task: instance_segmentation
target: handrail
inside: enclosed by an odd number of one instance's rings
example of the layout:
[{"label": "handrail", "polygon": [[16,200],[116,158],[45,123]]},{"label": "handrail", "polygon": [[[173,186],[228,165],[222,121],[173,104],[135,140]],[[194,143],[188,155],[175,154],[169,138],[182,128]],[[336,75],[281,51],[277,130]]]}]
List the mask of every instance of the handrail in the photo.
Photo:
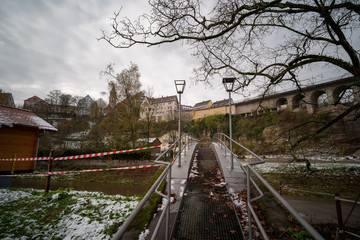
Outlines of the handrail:
[{"label": "handrail", "polygon": [[[265,163],[265,160],[247,148],[241,144],[237,142],[232,139],[231,141],[236,144],[240,147],[244,149],[244,150],[248,152],[252,155],[259,160],[259,162],[251,163],[251,165],[262,164],[260,163]],[[218,135],[223,136],[225,138],[229,139],[230,142],[230,139],[226,134],[222,133],[218,133]],[[231,154],[235,155],[234,153]],[[225,141],[224,142],[225,144]]]},{"label": "handrail", "polygon": [[[340,198],[338,194],[335,194],[335,200],[336,210],[338,222],[338,227],[336,233],[336,239],[338,239],[338,235],[341,234],[348,234],[352,236],[360,239],[360,235],[356,234],[357,233],[350,232],[345,230],[346,223],[347,223],[357,204],[360,204],[359,200],[360,198],[360,193],[358,196],[356,199],[357,200],[352,200],[348,199]],[[343,216],[341,208],[341,201],[351,203],[353,203],[353,205],[350,211],[347,216],[345,221],[343,221]]]},{"label": "handrail", "polygon": [[[174,161],[168,162],[164,162],[160,160],[163,156],[177,146],[180,140],[184,137],[189,139],[187,135],[185,134],[179,138],[165,151],[158,156],[155,160],[156,163],[161,163],[167,165],[164,170],[142,199],[131,213],[130,215],[120,227],[117,232],[113,235],[112,240],[117,240],[122,238],[126,231],[149,199],[154,192],[167,199],[167,203],[165,205],[165,209],[162,213],[156,226],[153,234],[151,239],[155,239],[160,227],[162,221],[166,213],[166,227],[165,231],[166,239],[169,239],[169,230],[170,208],[171,186],[171,168]],[[158,191],[158,189],[165,178],[167,174],[168,178],[168,183],[167,196]],[[186,144],[179,150],[176,156],[177,157],[186,146]]]},{"label": "handrail", "polygon": [[[251,216],[253,216],[256,223],[259,228],[261,233],[265,239],[269,239],[254,210],[251,203],[263,197],[263,193],[255,182],[251,176],[252,172],[257,178],[282,204],[312,236],[317,240],[322,240],[324,239],[304,218],[300,216],[292,206],[271,186],[252,166],[255,165],[265,163],[264,159],[234,140],[229,138],[228,136],[222,133],[218,133],[216,139],[227,148],[225,140],[228,139],[230,144],[236,144],[251,154],[259,160],[259,162],[251,163],[247,163],[247,171],[243,171],[247,174],[247,203],[248,213],[249,235],[249,239],[252,239],[252,227]],[[256,190],[260,195],[251,199],[250,193],[251,191],[251,183],[255,186]],[[238,161],[242,169],[245,170],[242,163]],[[233,152],[229,154],[232,154],[236,156]],[[223,137],[224,141],[220,138]]]}]

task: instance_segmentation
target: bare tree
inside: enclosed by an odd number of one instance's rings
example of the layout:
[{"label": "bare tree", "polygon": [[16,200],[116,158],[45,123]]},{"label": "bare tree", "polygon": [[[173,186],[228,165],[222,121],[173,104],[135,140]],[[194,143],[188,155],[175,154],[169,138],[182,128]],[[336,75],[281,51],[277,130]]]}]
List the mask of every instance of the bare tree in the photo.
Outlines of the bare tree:
[{"label": "bare tree", "polygon": [[62,94],[63,93],[59,90],[51,90],[47,96],[49,97],[45,99],[49,104],[54,105],[60,104],[60,97]]},{"label": "bare tree", "polygon": [[73,96],[71,100],[71,104],[78,106],[79,100],[80,100],[84,97],[78,96]]},{"label": "bare tree", "polygon": [[139,69],[137,65],[132,62],[129,67],[124,69],[118,74],[114,74],[113,64],[109,64],[106,70],[101,73],[111,78],[109,80],[109,85],[116,87],[117,97],[120,101],[116,107],[119,114],[119,119],[124,122],[126,127],[130,134],[130,140],[135,147],[135,143],[137,134],[136,128],[140,115],[140,111],[141,101],[143,94],[140,90],[141,86],[140,79],[140,74]]},{"label": "bare tree", "polygon": [[[121,17],[120,12],[115,13],[111,21],[112,32],[108,33],[104,31],[101,38],[117,48],[129,48],[135,45],[141,45],[152,46],[181,41],[189,45],[193,50],[195,55],[202,60],[201,66],[195,70],[195,78],[199,81],[211,82],[215,77],[230,72],[237,77],[236,92],[242,92],[255,86],[261,88],[264,96],[268,91],[281,84],[291,84],[301,89],[305,83],[301,81],[304,69],[318,67],[320,63],[327,68],[332,68],[347,76],[353,77],[355,86],[360,87],[360,48],[358,41],[360,26],[360,6],[358,0],[298,0],[290,1],[272,0],[268,1],[256,0],[222,0],[202,2],[198,0],[149,0],[152,9],[150,14],[144,14],[133,21],[125,17]],[[316,131],[303,138],[297,140],[292,146],[294,148],[307,139],[316,135],[351,113],[355,115],[354,120],[359,118],[360,103],[357,102],[329,121]],[[315,81],[319,79],[314,76]]]},{"label": "bare tree", "polygon": [[156,112],[157,109],[155,104],[153,104],[153,96],[154,92],[153,88],[148,88],[146,92],[145,91],[145,96],[142,102],[141,107],[141,115],[146,124],[146,126],[148,141],[149,142],[150,137],[150,133],[151,125],[154,120],[154,116]]}]

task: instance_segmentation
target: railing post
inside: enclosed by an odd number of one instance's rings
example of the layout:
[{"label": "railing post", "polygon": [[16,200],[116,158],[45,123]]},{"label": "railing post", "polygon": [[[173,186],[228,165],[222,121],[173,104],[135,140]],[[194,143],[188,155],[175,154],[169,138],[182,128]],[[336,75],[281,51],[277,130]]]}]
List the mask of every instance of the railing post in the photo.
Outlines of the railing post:
[{"label": "railing post", "polygon": [[226,138],[224,134],[224,143],[225,153],[225,157],[227,156],[226,149],[227,149],[226,142]]},{"label": "railing post", "polygon": [[187,134],[187,145],[189,151],[190,148],[190,138]]},{"label": "railing post", "polygon": [[53,158],[52,159],[53,151],[54,151],[52,148],[49,154],[48,168],[48,177],[47,175],[46,181],[45,192],[48,193],[49,191],[50,185],[50,181],[51,175],[49,175],[49,172],[50,174],[52,168],[52,164]]},{"label": "railing post", "polygon": [[234,168],[233,155],[233,144],[232,139],[231,137],[229,142],[230,146],[230,152],[231,166],[231,170],[235,169]]},{"label": "railing post", "polygon": [[250,193],[251,189],[250,186],[251,182],[250,179],[251,179],[250,175],[251,173],[249,165],[247,167],[247,206],[248,221],[249,229],[249,240],[252,240],[252,230],[251,213],[250,209],[251,203],[251,197]]},{"label": "railing post", "polygon": [[[336,192],[335,197],[336,210],[338,223],[339,233],[342,234],[343,234],[343,220],[342,216],[341,201],[338,199],[339,193],[337,193]],[[340,239],[343,239],[341,236]]]},{"label": "railing post", "polygon": [[184,156],[186,156],[186,143],[187,145],[186,140],[186,134],[184,140],[185,140],[184,149]]},{"label": "railing post", "polygon": [[169,168],[168,177],[168,190],[167,188],[168,196],[168,205],[166,211],[167,211],[166,216],[166,228],[165,239],[169,239],[169,228],[170,216],[170,212],[171,196],[171,174],[172,168],[172,164],[171,162],[171,167]]},{"label": "railing post", "polygon": [[[15,162],[15,159],[12,163],[11,170],[11,175],[14,175],[15,171],[16,160]],[[14,159],[18,158],[17,157],[17,155],[15,152],[14,154]]]},{"label": "railing post", "polygon": [[224,136],[222,134],[221,139],[221,145],[223,150],[224,144],[224,140],[223,142]]}]

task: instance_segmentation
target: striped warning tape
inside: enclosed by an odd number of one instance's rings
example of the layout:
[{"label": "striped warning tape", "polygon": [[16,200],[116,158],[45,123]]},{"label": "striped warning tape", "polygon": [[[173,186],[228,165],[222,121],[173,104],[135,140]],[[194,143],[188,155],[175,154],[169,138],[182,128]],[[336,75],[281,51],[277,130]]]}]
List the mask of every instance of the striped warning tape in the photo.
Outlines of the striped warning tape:
[{"label": "striped warning tape", "polygon": [[110,171],[115,170],[119,170],[138,169],[154,167],[162,166],[165,164],[155,164],[153,165],[144,165],[138,166],[120,167],[116,168],[100,169],[79,170],[68,171],[56,172],[51,172],[39,174],[26,174],[6,175],[0,175],[0,177],[42,177],[54,175],[58,175],[74,173],[78,173],[95,172]]},{"label": "striped warning tape", "polygon": [[44,160],[48,160],[51,158],[49,157],[33,157],[29,158],[20,158],[4,159],[0,159],[0,161],[29,161]]},{"label": "striped warning tape", "polygon": [[[69,156],[62,157],[52,158],[53,161],[68,160],[78,159],[87,158],[104,156],[131,152],[144,150],[162,147],[169,146],[166,144],[162,145],[147,147],[137,148],[135,149],[123,150],[107,152],[98,153],[86,154],[81,155]],[[4,159],[0,159],[0,161],[29,161],[44,160],[48,160],[51,158],[49,157],[42,157],[36,158],[22,158]]]}]

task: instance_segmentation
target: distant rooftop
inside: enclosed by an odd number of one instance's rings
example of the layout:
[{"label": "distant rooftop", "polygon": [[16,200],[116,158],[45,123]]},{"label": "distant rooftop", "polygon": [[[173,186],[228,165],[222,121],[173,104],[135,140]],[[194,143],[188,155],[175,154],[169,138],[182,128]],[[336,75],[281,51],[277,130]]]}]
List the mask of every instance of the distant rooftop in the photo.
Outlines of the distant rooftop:
[{"label": "distant rooftop", "polygon": [[156,104],[166,102],[170,102],[177,101],[177,96],[175,95],[171,96],[170,96],[155,98],[149,98],[149,99],[152,104]]},{"label": "distant rooftop", "polygon": [[28,110],[20,109],[15,108],[1,105],[0,108],[0,127],[5,126],[11,127],[16,126],[23,126],[41,129],[41,130],[56,131],[57,131],[57,129],[41,118],[32,112]]},{"label": "distant rooftop", "polygon": [[[229,99],[225,99],[223,100],[222,100],[214,102],[212,106],[211,107],[211,108],[215,108],[224,106],[228,106],[229,104]],[[233,101],[231,98],[231,102],[233,105]]]},{"label": "distant rooftop", "polygon": [[211,103],[211,100],[207,100],[207,101],[200,102],[195,104],[194,107],[195,108],[206,107],[209,103],[210,101]]}]

